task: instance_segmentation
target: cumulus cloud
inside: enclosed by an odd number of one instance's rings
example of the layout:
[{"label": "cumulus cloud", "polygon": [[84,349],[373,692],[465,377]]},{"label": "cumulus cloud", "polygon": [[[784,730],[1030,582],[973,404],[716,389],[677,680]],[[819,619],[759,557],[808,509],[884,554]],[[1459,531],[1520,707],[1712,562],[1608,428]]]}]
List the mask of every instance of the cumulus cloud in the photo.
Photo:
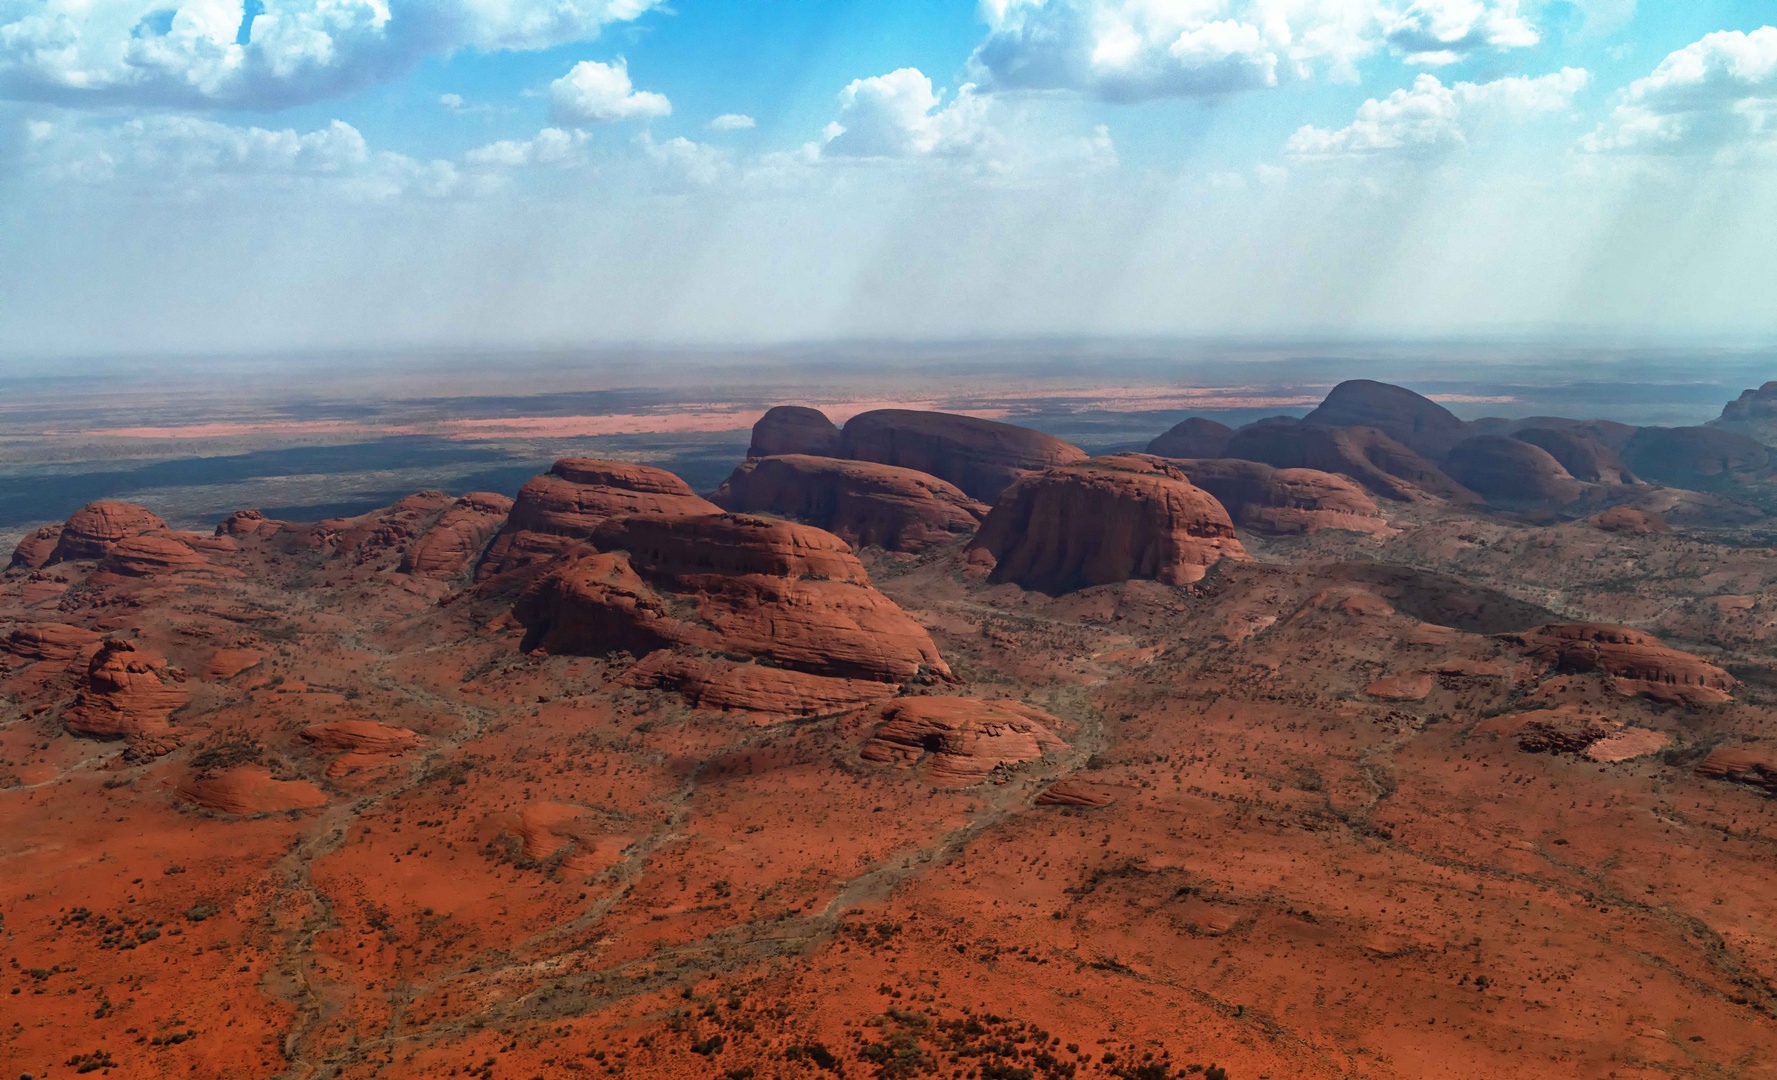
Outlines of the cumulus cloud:
[{"label": "cumulus cloud", "polygon": [[1650,75],[1631,83],[1608,118],[1581,142],[1582,149],[1596,153],[1678,154],[1777,147],[1777,27],[1765,26],[1749,33],[1734,31],[1715,32],[1667,56]]},{"label": "cumulus cloud", "polygon": [[1431,156],[1467,145],[1478,129],[1490,123],[1519,121],[1568,109],[1574,96],[1590,82],[1590,74],[1581,68],[1568,68],[1542,77],[1508,77],[1481,84],[1460,81],[1447,87],[1431,74],[1420,74],[1410,89],[1397,89],[1384,99],[1370,99],[1360,106],[1352,123],[1340,130],[1303,126],[1285,143],[1285,153],[1298,160],[1387,156]]},{"label": "cumulus cloud", "polygon": [[535,165],[570,165],[584,163],[589,137],[585,131],[545,128],[530,140],[501,140],[467,152],[463,161],[470,166],[517,168]]},{"label": "cumulus cloud", "polygon": [[975,92],[974,85],[964,85],[946,105],[926,75],[914,68],[904,68],[879,76],[854,80],[840,93],[838,117],[824,132],[824,153],[840,157],[880,158],[957,157],[981,152],[997,137],[986,121],[988,100]]},{"label": "cumulus cloud", "polygon": [[989,33],[969,61],[977,83],[995,89],[1076,90],[1116,102],[1168,97],[1208,97],[1272,87],[1308,77],[1321,67],[1340,80],[1354,80],[1356,61],[1386,46],[1420,63],[1446,63],[1483,49],[1499,50],[1536,44],[1539,34],[1520,10],[1520,0],[1421,0],[1408,4],[1376,0],[1065,0],[983,0]]},{"label": "cumulus cloud", "polygon": [[120,103],[187,107],[278,108],[345,93],[406,71],[423,58],[470,48],[486,51],[543,49],[595,38],[605,24],[636,19],[660,0],[264,0],[249,7],[235,0],[0,0],[0,97],[75,105]]},{"label": "cumulus cloud", "polygon": [[552,114],[558,123],[574,124],[615,122],[632,119],[648,119],[670,115],[671,103],[663,94],[634,90],[624,59],[610,65],[591,61],[583,61],[575,65],[568,73],[551,84],[549,94]]},{"label": "cumulus cloud", "polygon": [[709,125],[712,130],[721,131],[731,131],[755,128],[756,122],[753,117],[741,114],[724,114],[714,118]]},{"label": "cumulus cloud", "polygon": [[706,188],[714,186],[728,177],[731,167],[726,155],[718,148],[681,137],[677,137],[657,143],[644,133],[639,141],[646,157],[657,171],[658,186],[668,189],[681,188]]}]

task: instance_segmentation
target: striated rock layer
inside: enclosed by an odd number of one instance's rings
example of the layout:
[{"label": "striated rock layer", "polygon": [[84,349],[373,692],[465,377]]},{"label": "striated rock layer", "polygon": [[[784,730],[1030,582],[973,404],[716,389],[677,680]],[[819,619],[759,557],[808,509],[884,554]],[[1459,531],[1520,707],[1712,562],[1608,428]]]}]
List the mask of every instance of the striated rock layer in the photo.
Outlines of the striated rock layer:
[{"label": "striated rock layer", "polygon": [[921,766],[924,779],[941,787],[964,787],[984,781],[996,768],[1040,760],[1046,753],[1066,749],[1066,743],[1053,733],[1055,718],[1039,709],[1018,703],[955,697],[912,697],[877,706],[868,713],[865,722],[874,724],[872,734],[859,753],[864,760],[880,764]]},{"label": "striated rock layer", "polygon": [[139,505],[113,500],[101,500],[90,503],[69,517],[63,525],[46,527],[29,536],[16,547],[9,566],[34,569],[60,562],[103,559],[122,541],[147,533],[167,530],[165,521]]},{"label": "striated rock layer", "polygon": [[1159,457],[1119,454],[1028,476],[1005,491],[970,546],[971,562],[994,564],[990,579],[1053,593],[1141,578],[1177,585],[1202,579],[1208,567],[1224,558],[1247,559],[1226,510],[1211,496],[1192,484],[1181,469]]},{"label": "striated rock layer", "polygon": [[418,577],[444,581],[455,580],[468,574],[489,542],[502,526],[513,507],[513,500],[494,493],[472,492],[457,499],[418,540],[404,551],[399,566],[400,572]]},{"label": "striated rock layer", "polygon": [[779,514],[830,531],[856,546],[877,547],[893,551],[918,552],[975,532],[988,510],[949,483],[918,471],[880,464],[801,455],[755,458],[741,464],[710,499],[726,511]]},{"label": "striated rock layer", "polygon": [[843,428],[841,456],[921,471],[948,481],[972,498],[992,503],[1005,488],[1027,473],[1084,460],[1087,453],[1064,441],[1033,430],[999,422],[946,413],[903,410],[879,410],[854,416]]},{"label": "striated rock layer", "polygon": [[41,623],[19,627],[0,640],[0,649],[22,659],[33,661],[64,662],[72,660],[84,653],[95,652],[103,635],[97,632],[61,623]]},{"label": "striated rock layer", "polygon": [[115,639],[106,641],[93,658],[79,696],[63,716],[64,727],[77,734],[101,738],[163,736],[170,732],[169,715],[188,701],[190,695],[182,687],[165,685],[161,677],[166,668],[166,660],[158,654],[141,648],[129,641]]},{"label": "striated rock layer", "polygon": [[189,778],[177,788],[179,798],[218,812],[242,816],[306,809],[325,805],[328,797],[316,785],[300,780],[282,781],[274,778],[269,770],[260,765],[244,765],[214,775]]},{"label": "striated rock layer", "polygon": [[1550,624],[1523,633],[1502,635],[1500,639],[1561,672],[1600,672],[1614,678],[1620,691],[1686,704],[1705,704],[1725,702],[1738,682],[1726,671],[1694,655],[1665,646],[1657,637],[1628,627],[1592,623]]},{"label": "striated rock layer", "polygon": [[478,579],[552,559],[577,542],[585,539],[608,518],[634,514],[677,515],[714,513],[721,509],[695,495],[682,479],[665,470],[623,462],[588,459],[564,459],[522,487],[505,524],[475,571]]}]

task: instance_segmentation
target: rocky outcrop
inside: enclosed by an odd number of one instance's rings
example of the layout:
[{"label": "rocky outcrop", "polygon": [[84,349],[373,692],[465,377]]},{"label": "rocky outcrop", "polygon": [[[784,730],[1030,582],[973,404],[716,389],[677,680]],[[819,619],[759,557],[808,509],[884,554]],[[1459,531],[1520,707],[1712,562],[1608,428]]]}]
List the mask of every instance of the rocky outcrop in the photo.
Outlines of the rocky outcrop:
[{"label": "rocky outcrop", "polygon": [[992,503],[1009,484],[1028,473],[1084,460],[1087,454],[1071,444],[1039,432],[1009,424],[948,413],[901,410],[879,410],[854,416],[842,430],[842,457],[923,471],[955,485],[971,498]]},{"label": "rocky outcrop", "polygon": [[1698,774],[1707,778],[1724,780],[1758,787],[1771,794],[1777,794],[1777,756],[1767,751],[1743,749],[1718,748],[1710,753],[1696,768]]},{"label": "rocky outcrop", "polygon": [[562,459],[547,473],[532,479],[522,487],[504,526],[476,570],[478,580],[554,558],[573,544],[586,539],[608,518],[625,515],[690,515],[714,513],[721,509],[695,495],[680,478],[665,470],[624,462],[583,459]]},{"label": "rocky outcrop", "polygon": [[1771,454],[1764,445],[1745,435],[1715,427],[1647,428],[1637,430],[1623,451],[1623,459],[1638,476],[1655,482],[1681,487],[1698,485],[1711,486],[1739,481],[1763,479],[1771,469]]},{"label": "rocky outcrop", "polygon": [[249,816],[314,808],[327,804],[327,795],[307,781],[275,779],[269,769],[259,765],[244,765],[215,774],[190,777],[176,789],[180,798],[211,810],[235,816]]},{"label": "rocky outcrop", "polygon": [[1262,462],[1281,469],[1303,468],[1346,475],[1372,494],[1395,501],[1420,501],[1433,497],[1469,505],[1481,500],[1420,455],[1375,428],[1335,428],[1303,424],[1252,424],[1237,431],[1225,450],[1225,457]]},{"label": "rocky outcrop", "polygon": [[330,559],[354,566],[370,564],[405,551],[410,544],[429,529],[443,511],[455,503],[451,496],[436,490],[420,492],[403,498],[388,507],[355,517],[324,520],[308,527],[301,536],[302,544],[312,550],[325,551]]},{"label": "rocky outcrop", "polygon": [[178,533],[156,532],[126,538],[117,542],[101,561],[101,566],[112,573],[130,577],[152,577],[184,571],[211,569],[211,562]]},{"label": "rocky outcrop", "polygon": [[1547,452],[1576,480],[1619,485],[1638,483],[1638,479],[1611,447],[1578,429],[1561,430],[1531,427],[1519,429],[1511,434],[1512,438],[1531,444]]},{"label": "rocky outcrop", "polygon": [[95,652],[103,636],[98,632],[60,623],[41,623],[19,627],[0,640],[0,650],[24,660],[64,663],[75,659],[83,654]]},{"label": "rocky outcrop", "polygon": [[72,733],[99,738],[151,738],[170,734],[170,714],[188,701],[190,695],[182,687],[166,684],[162,678],[167,666],[164,657],[128,641],[114,639],[106,641],[94,656],[79,695],[63,716],[64,725]]},{"label": "rocky outcrop", "polygon": [[1604,511],[1589,519],[1593,527],[1603,532],[1641,535],[1670,532],[1670,527],[1662,515],[1651,511],[1629,507],[1619,506]]},{"label": "rocky outcrop", "polygon": [[225,681],[258,665],[267,656],[263,651],[250,648],[222,648],[215,651],[199,674],[206,679]]},{"label": "rocky outcrop", "polygon": [[1618,691],[1681,704],[1695,705],[1725,702],[1738,683],[1728,672],[1696,656],[1668,647],[1651,634],[1626,627],[1606,624],[1576,623],[1546,625],[1522,633],[1501,635],[1499,639],[1560,672],[1600,672],[1612,678]]},{"label": "rocky outcrop", "polygon": [[1039,709],[1018,703],[954,697],[910,697],[873,707],[862,721],[873,730],[859,754],[867,762],[918,768],[926,781],[942,787],[963,787],[982,782],[997,768],[1039,760],[1047,753],[1066,749],[1066,743],[1054,734],[1055,718]]},{"label": "rocky outcrop", "polygon": [[1467,425],[1444,407],[1408,389],[1370,380],[1349,380],[1334,387],[1319,407],[1302,419],[1304,424],[1341,428],[1364,427],[1380,430],[1396,441],[1429,458],[1438,459],[1469,435]]},{"label": "rocky outcrop", "polygon": [[1116,790],[1106,785],[1096,784],[1072,778],[1068,778],[1057,782],[1035,798],[1034,803],[1040,806],[1055,806],[1088,809],[1102,808],[1116,802]]},{"label": "rocky outcrop", "polygon": [[595,873],[620,861],[624,849],[636,841],[634,836],[610,833],[605,816],[598,810],[565,804],[543,802],[527,804],[516,813],[503,815],[498,819],[500,826],[519,840],[519,858],[532,863],[553,862],[562,870],[582,874]]},{"label": "rocky outcrop", "polygon": [[1210,566],[1224,558],[1247,559],[1226,510],[1210,495],[1192,484],[1180,467],[1161,458],[1142,455],[1116,455],[1052,469],[1026,477],[1007,489],[968,548],[971,563],[993,566],[989,580],[1054,593],[1142,578],[1177,585],[1200,580]]},{"label": "rocky outcrop", "polygon": [[798,717],[826,715],[896,696],[900,684],[867,679],[841,678],[705,655],[685,655],[662,648],[635,664],[616,681],[620,685],[638,689],[655,689],[676,692],[692,707],[714,710],[756,713],[771,717]]},{"label": "rocky outcrop", "polygon": [[1366,685],[1363,689],[1364,695],[1382,700],[1403,702],[1410,701],[1423,701],[1437,685],[1433,674],[1421,672],[1380,678]]},{"label": "rocky outcrop", "polygon": [[46,526],[27,536],[16,546],[10,560],[8,568],[38,569],[49,564],[53,556],[62,532],[62,526]]},{"label": "rocky outcrop", "polygon": [[1756,389],[1747,389],[1735,400],[1726,405],[1718,419],[1710,422],[1710,427],[1717,427],[1767,442],[1777,435],[1777,381],[1768,381]]},{"label": "rocky outcrop", "polygon": [[460,497],[448,507],[417,541],[405,549],[398,567],[399,572],[431,580],[448,581],[464,577],[468,574],[489,542],[501,528],[513,507],[513,500],[495,493],[475,492]]},{"label": "rocky outcrop", "polygon": [[1478,436],[1456,444],[1444,458],[1443,469],[1458,483],[1496,503],[1569,503],[1581,497],[1586,491],[1550,453],[1537,446],[1514,437],[1496,436]]},{"label": "rocky outcrop", "polygon": [[805,455],[821,457],[842,457],[840,429],[823,413],[816,409],[800,406],[778,406],[771,409],[753,426],[748,458],[784,455]]},{"label": "rocky outcrop", "polygon": [[402,753],[419,745],[419,736],[414,731],[369,720],[351,720],[313,726],[297,732],[299,739],[320,750],[388,754]]},{"label": "rocky outcrop", "polygon": [[1371,496],[1346,477],[1310,469],[1280,469],[1258,462],[1227,458],[1216,460],[1175,460],[1194,485],[1209,493],[1225,508],[1237,526],[1268,535],[1301,535],[1332,529],[1380,535],[1393,533]]},{"label": "rocky outcrop", "polygon": [[726,511],[783,515],[831,532],[857,547],[876,547],[891,551],[920,552],[975,532],[989,509],[950,484],[922,472],[874,463],[798,455],[753,458],[740,465],[710,499]]},{"label": "rocky outcrop", "polygon": [[266,518],[261,511],[248,509],[234,512],[220,522],[215,531],[215,536],[239,539],[267,539],[278,534],[289,527],[289,522]]},{"label": "rocky outcrop", "polygon": [[1179,459],[1208,459],[1221,458],[1235,430],[1222,424],[1200,417],[1190,417],[1147,443],[1146,454]]},{"label": "rocky outcrop", "polygon": [[[590,542],[599,550],[567,558],[530,587],[514,609],[531,646],[550,652],[601,655],[626,652],[639,657],[660,650],[752,659],[754,663],[835,681],[824,689],[844,698],[843,680],[897,686],[917,677],[948,678],[950,673],[927,632],[872,586],[862,565],[843,540],[810,526],[753,516],[719,513],[676,517],[643,515],[612,519],[596,530]],[[694,673],[657,667],[659,680],[695,681]],[[787,700],[780,711],[797,715],[801,707]]]}]

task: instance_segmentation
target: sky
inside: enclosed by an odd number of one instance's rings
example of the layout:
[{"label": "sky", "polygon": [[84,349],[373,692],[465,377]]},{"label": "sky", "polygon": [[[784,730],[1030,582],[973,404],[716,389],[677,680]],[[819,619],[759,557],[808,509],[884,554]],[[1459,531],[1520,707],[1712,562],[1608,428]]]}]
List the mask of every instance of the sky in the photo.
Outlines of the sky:
[{"label": "sky", "polygon": [[962,339],[1053,335],[1417,337],[1560,335],[1603,341],[1770,341],[1777,326],[1777,2],[1703,0],[300,0],[0,0],[0,364],[48,356],[400,348]]}]

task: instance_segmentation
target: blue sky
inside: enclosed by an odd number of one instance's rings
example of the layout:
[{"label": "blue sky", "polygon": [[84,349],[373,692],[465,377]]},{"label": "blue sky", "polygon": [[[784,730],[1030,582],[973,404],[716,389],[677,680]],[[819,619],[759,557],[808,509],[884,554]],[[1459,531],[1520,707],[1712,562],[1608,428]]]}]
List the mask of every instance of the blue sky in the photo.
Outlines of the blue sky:
[{"label": "blue sky", "polygon": [[496,345],[1046,334],[1443,335],[1570,333],[1608,338],[1770,337],[1777,221],[1777,2],[1578,0],[777,0],[253,0],[0,0],[0,226],[12,256],[0,263],[0,356],[96,351],[253,351],[374,345]]}]

